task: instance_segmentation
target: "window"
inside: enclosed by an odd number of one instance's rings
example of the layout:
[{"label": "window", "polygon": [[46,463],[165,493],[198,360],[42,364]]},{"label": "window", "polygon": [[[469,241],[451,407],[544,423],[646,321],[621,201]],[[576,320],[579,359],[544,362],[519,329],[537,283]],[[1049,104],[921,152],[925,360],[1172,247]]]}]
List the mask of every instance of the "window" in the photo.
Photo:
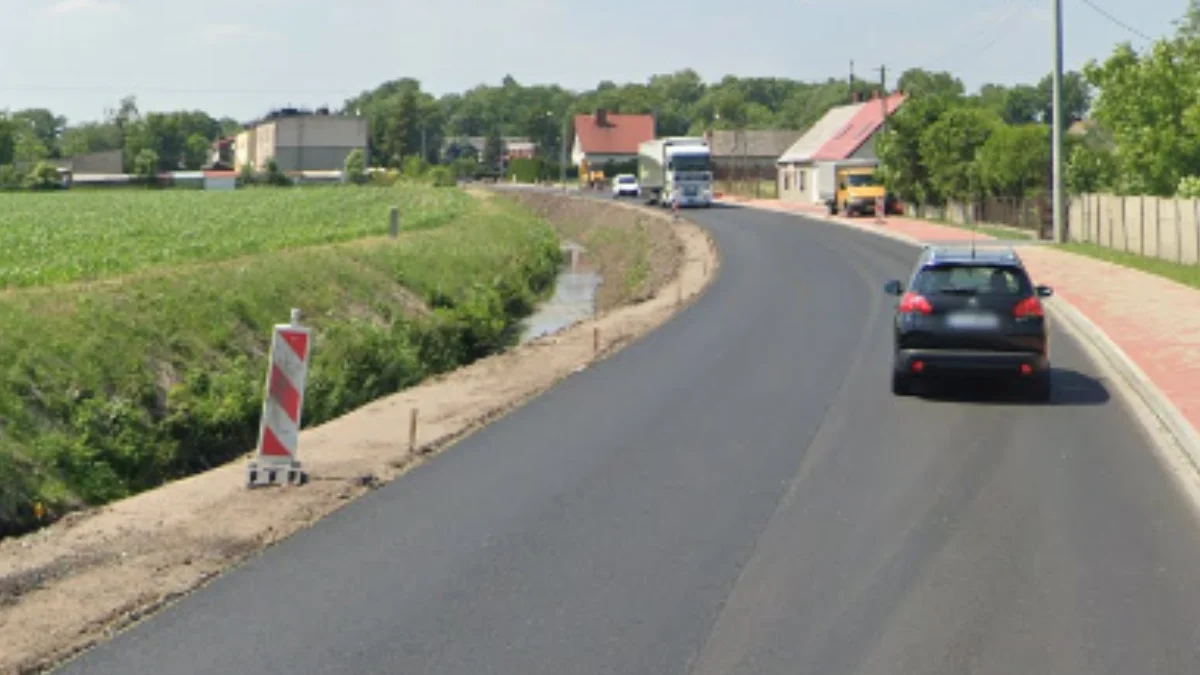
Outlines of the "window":
[{"label": "window", "polygon": [[806,178],[807,171],[803,170],[799,170],[797,173],[797,189],[801,191],[805,189]]},{"label": "window", "polygon": [[935,294],[950,291],[968,291],[980,295],[1012,295],[1027,296],[1032,293],[1032,285],[1027,275],[1018,267],[1003,265],[979,264],[945,264],[922,269],[918,274],[913,285],[913,291],[922,294]]},{"label": "window", "polygon": [[873,186],[882,184],[882,183],[875,174],[851,174],[847,176],[848,185],[852,187],[862,187]]}]

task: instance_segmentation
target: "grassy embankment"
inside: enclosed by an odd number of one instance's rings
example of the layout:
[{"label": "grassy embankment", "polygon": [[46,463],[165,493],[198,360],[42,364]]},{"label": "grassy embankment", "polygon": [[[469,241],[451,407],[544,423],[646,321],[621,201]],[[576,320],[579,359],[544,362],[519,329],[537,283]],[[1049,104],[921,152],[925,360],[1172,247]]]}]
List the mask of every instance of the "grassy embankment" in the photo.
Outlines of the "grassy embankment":
[{"label": "grassy embankment", "polygon": [[[516,324],[551,286],[560,260],[557,237],[548,223],[507,199],[476,200],[458,189],[337,187],[204,193],[191,191],[131,191],[0,195],[0,394],[0,537],[38,526],[38,504],[44,506],[43,522],[74,508],[111,501],[230,460],[254,447],[271,325],[286,321],[290,308],[299,307],[316,334],[305,408],[305,426],[322,422],[379,397],[512,344]],[[386,238],[387,209],[399,204],[403,234],[396,241]]]}]

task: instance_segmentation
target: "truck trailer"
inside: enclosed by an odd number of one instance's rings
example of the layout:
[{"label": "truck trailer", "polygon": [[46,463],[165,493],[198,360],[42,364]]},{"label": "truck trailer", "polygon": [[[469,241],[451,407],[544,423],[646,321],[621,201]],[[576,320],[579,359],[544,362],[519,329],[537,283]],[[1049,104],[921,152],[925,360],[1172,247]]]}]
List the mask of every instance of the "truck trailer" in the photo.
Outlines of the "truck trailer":
[{"label": "truck trailer", "polygon": [[647,199],[647,203],[656,203],[664,208],[676,203],[681,207],[698,206],[711,208],[713,197],[711,158],[711,148],[704,137],[669,137],[642,142],[639,146],[639,180],[642,193]]}]

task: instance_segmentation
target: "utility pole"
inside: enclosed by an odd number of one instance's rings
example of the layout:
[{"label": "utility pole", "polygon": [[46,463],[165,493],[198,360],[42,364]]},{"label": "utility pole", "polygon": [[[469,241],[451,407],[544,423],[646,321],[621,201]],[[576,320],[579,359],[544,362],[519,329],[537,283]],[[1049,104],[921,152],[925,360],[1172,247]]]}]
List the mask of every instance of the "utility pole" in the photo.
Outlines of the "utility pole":
[{"label": "utility pole", "polygon": [[1062,104],[1063,52],[1062,0],[1052,0],[1054,20],[1054,66],[1052,80],[1052,125],[1052,205],[1053,241],[1059,243],[1063,242],[1065,209],[1063,189]]},{"label": "utility pole", "polygon": [[[886,65],[881,65],[879,69],[880,73],[880,94],[881,118],[881,124],[879,132],[879,138],[881,138],[887,133],[888,109],[888,100],[886,80]],[[877,218],[886,217],[886,209],[888,196],[886,185],[883,185],[883,213],[877,214]],[[876,147],[878,147],[878,138],[876,142]]]},{"label": "utility pole", "polygon": [[850,60],[849,85],[849,91],[850,103],[855,103],[855,84],[854,61]]}]

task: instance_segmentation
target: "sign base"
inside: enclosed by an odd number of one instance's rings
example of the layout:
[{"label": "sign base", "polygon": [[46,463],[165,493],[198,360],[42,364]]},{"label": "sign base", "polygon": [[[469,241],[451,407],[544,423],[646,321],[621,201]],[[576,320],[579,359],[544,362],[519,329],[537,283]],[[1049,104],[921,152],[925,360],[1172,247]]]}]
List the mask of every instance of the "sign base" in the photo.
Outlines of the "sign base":
[{"label": "sign base", "polygon": [[247,487],[252,489],[258,487],[263,487],[277,485],[303,485],[307,483],[309,477],[302,469],[299,462],[281,463],[277,464],[271,463],[261,465],[251,460],[247,467]]}]

